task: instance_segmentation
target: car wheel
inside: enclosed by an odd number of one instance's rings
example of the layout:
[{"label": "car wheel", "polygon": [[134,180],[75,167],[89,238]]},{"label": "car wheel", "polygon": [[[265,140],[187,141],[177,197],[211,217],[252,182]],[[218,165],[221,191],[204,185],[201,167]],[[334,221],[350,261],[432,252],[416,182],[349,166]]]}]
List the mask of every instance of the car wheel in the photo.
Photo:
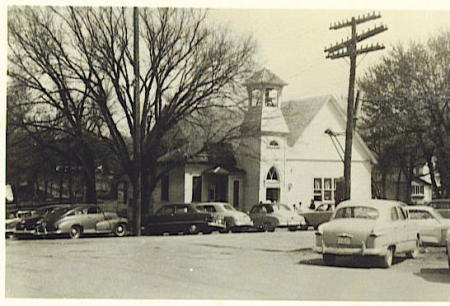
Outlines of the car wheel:
[{"label": "car wheel", "polygon": [[229,232],[231,228],[229,222],[227,221],[224,222],[225,227],[222,229],[218,231],[221,233],[227,233]]},{"label": "car wheel", "polygon": [[199,233],[199,229],[197,225],[193,224],[192,224],[188,226],[187,233],[189,234],[193,234],[191,235],[197,234]]},{"label": "car wheel", "polygon": [[389,247],[386,252],[386,253],[381,259],[381,265],[383,268],[387,268],[391,267],[393,261],[394,253],[394,249],[393,247]]},{"label": "car wheel", "polygon": [[297,226],[291,226],[287,228],[289,229],[287,230],[292,231],[296,231],[297,230]]},{"label": "car wheel", "polygon": [[80,226],[76,225],[72,226],[69,233],[70,237],[70,238],[74,239],[78,239],[81,235],[82,231],[82,228]]},{"label": "car wheel", "polygon": [[122,237],[125,236],[126,232],[126,226],[127,228],[126,224],[122,223],[121,223],[117,225],[114,230],[114,235],[118,237]]},{"label": "car wheel", "polygon": [[419,253],[419,250],[420,242],[418,238],[416,241],[416,245],[414,249],[414,250],[411,251],[406,253],[407,257],[410,258],[414,259],[418,257]]},{"label": "car wheel", "polygon": [[330,254],[323,254],[323,260],[324,264],[329,266],[331,265],[335,265],[336,261],[336,255]]}]

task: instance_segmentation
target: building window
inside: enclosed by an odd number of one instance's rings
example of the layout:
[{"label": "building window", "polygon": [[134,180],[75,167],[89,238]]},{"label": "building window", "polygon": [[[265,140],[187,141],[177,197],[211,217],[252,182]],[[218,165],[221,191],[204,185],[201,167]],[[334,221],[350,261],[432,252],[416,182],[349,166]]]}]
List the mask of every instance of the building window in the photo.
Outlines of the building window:
[{"label": "building window", "polygon": [[161,177],[161,201],[169,201],[169,176],[166,175]]},{"label": "building window", "polygon": [[202,181],[202,180],[201,176],[195,176],[193,177],[192,192],[192,202],[201,202]]},{"label": "building window", "polygon": [[271,140],[269,143],[269,148],[279,148],[279,143],[275,140]]},{"label": "building window", "polygon": [[314,178],[314,201],[322,201],[322,179],[320,178]]},{"label": "building window", "polygon": [[240,184],[239,180],[234,180],[233,183],[233,205],[235,208],[239,207],[239,200]]},{"label": "building window", "polygon": [[332,187],[332,179],[330,178],[325,178],[324,181],[324,201],[332,201],[333,196],[332,195],[333,190]]},{"label": "building window", "polygon": [[268,173],[267,172],[266,180],[277,181],[278,181],[278,175],[276,170],[275,167],[271,167]]},{"label": "building window", "polygon": [[334,201],[336,198],[336,194],[337,186],[336,182],[338,181],[338,178],[314,178],[314,201]]},{"label": "building window", "polygon": [[266,88],[265,91],[265,106],[272,107],[276,107],[277,105],[277,90],[273,88]]},{"label": "building window", "polygon": [[412,185],[412,195],[415,196],[423,196],[424,194],[424,186],[422,185]]}]

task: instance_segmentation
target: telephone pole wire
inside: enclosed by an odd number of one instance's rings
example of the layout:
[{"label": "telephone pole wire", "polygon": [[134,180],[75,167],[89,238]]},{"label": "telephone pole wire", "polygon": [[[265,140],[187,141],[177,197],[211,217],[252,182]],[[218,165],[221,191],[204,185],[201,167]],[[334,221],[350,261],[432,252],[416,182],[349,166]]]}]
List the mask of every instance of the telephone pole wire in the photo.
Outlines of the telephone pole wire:
[{"label": "telephone pole wire", "polygon": [[355,103],[354,99],[355,93],[356,60],[358,55],[384,49],[384,45],[379,44],[373,45],[368,45],[358,48],[358,43],[364,40],[387,30],[387,26],[381,25],[368,30],[360,34],[357,34],[356,25],[376,19],[381,18],[380,14],[373,13],[366,15],[354,17],[348,20],[338,22],[331,24],[329,30],[336,30],[348,27],[351,27],[351,37],[341,41],[329,47],[324,50],[327,54],[326,58],[335,59],[349,57],[350,61],[350,70],[348,94],[347,107],[346,135],[345,142],[344,167],[344,200],[350,199],[351,195],[351,170],[352,152],[353,132],[355,128],[354,113]]}]

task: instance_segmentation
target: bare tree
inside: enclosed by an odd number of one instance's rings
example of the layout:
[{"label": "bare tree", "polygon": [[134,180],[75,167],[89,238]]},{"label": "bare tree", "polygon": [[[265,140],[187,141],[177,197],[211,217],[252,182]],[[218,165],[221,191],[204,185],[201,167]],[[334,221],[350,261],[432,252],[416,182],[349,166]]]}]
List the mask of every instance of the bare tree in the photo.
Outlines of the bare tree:
[{"label": "bare tree", "polygon": [[[45,48],[52,49],[49,56],[41,50],[36,50],[33,44],[24,44],[22,48],[28,61],[39,61],[42,53],[54,65],[44,62],[43,67],[52,66],[51,73],[58,90],[60,100],[47,98],[52,104],[59,105],[63,103],[59,118],[67,113],[84,114],[80,109],[90,108],[98,111],[106,127],[96,124],[96,132],[112,149],[130,179],[132,186],[136,185],[138,171],[142,171],[142,203],[148,204],[153,190],[161,174],[158,165],[158,159],[170,150],[177,150],[174,146],[163,145],[163,141],[170,144],[169,133],[182,122],[186,126],[195,122],[196,114],[205,109],[223,109],[235,105],[235,98],[243,79],[250,73],[255,46],[252,38],[242,38],[235,36],[225,28],[219,28],[207,23],[206,10],[159,8],[141,10],[142,29],[141,38],[144,42],[141,52],[141,87],[142,113],[140,122],[134,122],[132,35],[131,10],[123,8],[70,8],[65,9],[55,8],[24,8],[28,15],[35,16],[36,22],[25,26],[45,33]],[[139,124],[141,131],[142,164],[139,170],[134,166],[133,155],[128,144],[128,139],[133,136],[134,124]],[[230,134],[223,130],[214,139],[220,142],[236,135],[237,127],[230,127]],[[77,131],[91,131],[68,117],[64,118]],[[54,93],[46,84],[38,83],[38,88],[46,89],[45,93]],[[63,70],[62,80],[53,76],[54,71]],[[24,21],[10,21],[14,29],[22,25]],[[63,87],[71,80],[77,85],[72,88]],[[24,29],[13,31],[18,38]],[[190,154],[203,151],[201,147]],[[28,62],[21,65],[28,70]],[[47,32],[59,34],[47,35]],[[146,206],[142,211],[149,211]]]},{"label": "bare tree", "polygon": [[[75,158],[74,162],[82,165],[86,190],[85,202],[96,202],[95,165],[95,154],[89,144],[89,136],[102,125],[96,104],[91,102],[90,88],[80,82],[77,73],[90,74],[77,56],[71,51],[72,47],[70,37],[67,37],[65,31],[50,9],[46,8],[26,8],[13,8],[9,11],[8,26],[9,42],[8,67],[8,75],[18,84],[28,90],[29,95],[19,103],[28,108],[27,115],[22,117],[21,125],[38,144],[46,147],[56,152],[68,160]],[[54,143],[60,143],[62,139],[66,139],[69,146],[64,148]],[[53,133],[53,142],[48,137],[49,133]]]}]

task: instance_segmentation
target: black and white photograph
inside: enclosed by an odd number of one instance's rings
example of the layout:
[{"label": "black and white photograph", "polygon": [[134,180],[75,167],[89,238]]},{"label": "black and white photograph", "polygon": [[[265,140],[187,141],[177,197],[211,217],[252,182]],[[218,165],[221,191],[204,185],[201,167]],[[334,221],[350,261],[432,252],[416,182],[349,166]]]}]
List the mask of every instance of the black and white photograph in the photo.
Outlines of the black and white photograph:
[{"label": "black and white photograph", "polygon": [[0,215],[5,224],[2,236],[4,304],[134,305],[139,304],[275,305],[344,302],[372,303],[377,302],[450,302],[450,4],[443,1],[400,1],[394,4],[383,1],[229,1],[39,1],[8,0],[0,6],[2,18],[0,144],[2,151],[1,194],[6,204]]}]

